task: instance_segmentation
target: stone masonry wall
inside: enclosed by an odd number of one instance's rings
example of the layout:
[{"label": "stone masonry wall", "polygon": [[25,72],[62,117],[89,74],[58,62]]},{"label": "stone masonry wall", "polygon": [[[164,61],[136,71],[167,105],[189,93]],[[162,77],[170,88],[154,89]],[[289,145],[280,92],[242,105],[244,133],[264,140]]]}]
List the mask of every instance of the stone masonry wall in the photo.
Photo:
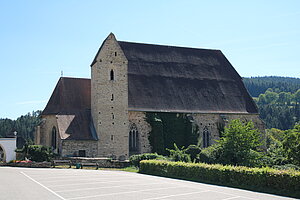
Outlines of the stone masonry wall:
[{"label": "stone masonry wall", "polygon": [[57,153],[58,149],[61,149],[61,141],[59,135],[59,130],[58,128],[56,115],[48,115],[42,117],[42,123],[40,126],[40,132],[39,137],[40,135],[39,144],[50,147],[51,146],[52,132],[53,127],[55,127],[57,131],[57,139],[56,137],[57,145],[56,143],[57,149],[53,150]]},{"label": "stone masonry wall", "polygon": [[146,121],[146,113],[144,112],[129,111],[129,128],[134,124],[135,124],[139,133],[139,153],[149,153],[151,152],[151,148],[150,143],[148,138],[151,131],[151,127],[149,123],[147,122]]},{"label": "stone masonry wall", "polygon": [[64,140],[62,143],[62,152],[61,156],[64,157],[78,156],[79,154],[79,150],[85,150],[86,154],[86,157],[97,157],[98,152],[97,145],[97,141],[81,140]]},{"label": "stone masonry wall", "polygon": [[214,141],[219,139],[220,124],[226,126],[231,120],[236,119],[240,119],[244,121],[252,121],[254,124],[255,128],[256,128],[262,131],[264,130],[264,125],[260,118],[259,118],[258,114],[191,114],[194,120],[194,123],[198,125],[199,129],[200,136],[199,141],[201,146],[203,146],[202,140],[203,135],[203,131],[206,127],[210,134],[209,141],[210,146],[216,142]]},{"label": "stone masonry wall", "polygon": [[[128,62],[113,34],[110,34],[104,42],[96,59],[96,63],[92,66],[91,83],[91,102],[92,118],[99,138],[98,147],[98,156],[103,157],[110,157],[124,159],[128,158],[129,154],[128,137],[129,130],[128,129],[128,87],[127,70]],[[113,71],[113,80],[111,80],[111,71]]]}]

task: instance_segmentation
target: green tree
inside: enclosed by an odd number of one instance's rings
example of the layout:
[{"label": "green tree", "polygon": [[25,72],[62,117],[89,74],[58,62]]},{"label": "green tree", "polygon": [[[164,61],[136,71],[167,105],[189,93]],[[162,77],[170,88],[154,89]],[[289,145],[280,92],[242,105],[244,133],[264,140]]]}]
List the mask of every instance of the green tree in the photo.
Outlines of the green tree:
[{"label": "green tree", "polygon": [[284,152],[287,156],[288,161],[293,164],[298,165],[300,166],[300,124],[296,125],[295,125],[293,129],[287,130],[286,133],[285,137],[283,141],[283,148]]},{"label": "green tree", "polygon": [[274,91],[270,88],[265,92],[266,103],[270,103],[275,102],[278,98],[278,94],[276,92],[272,92]]},{"label": "green tree", "polygon": [[287,160],[283,149],[283,145],[282,143],[285,136],[285,131],[273,128],[271,129],[267,129],[266,132],[265,140],[266,140],[265,144],[267,152],[266,153],[266,154],[269,158],[269,163],[266,164],[273,166],[274,165],[283,165],[287,163]]},{"label": "green tree", "polygon": [[294,99],[297,104],[300,104],[300,89],[298,89],[294,94]]},{"label": "green tree", "polygon": [[267,104],[267,103],[266,99],[265,94],[260,94],[258,98],[258,104],[261,105]]},{"label": "green tree", "polygon": [[253,122],[243,122],[237,119],[238,120],[232,120],[229,124],[225,129],[222,137],[219,141],[219,147],[221,150],[220,160],[222,164],[244,165],[251,166],[256,165],[261,155],[258,151],[261,144],[261,134],[258,130],[254,128]]}]

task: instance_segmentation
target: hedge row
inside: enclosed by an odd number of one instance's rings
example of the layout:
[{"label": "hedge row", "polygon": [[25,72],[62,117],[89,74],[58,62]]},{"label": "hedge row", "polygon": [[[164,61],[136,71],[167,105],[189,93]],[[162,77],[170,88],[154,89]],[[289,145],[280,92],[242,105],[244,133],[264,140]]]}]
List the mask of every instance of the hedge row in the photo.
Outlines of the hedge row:
[{"label": "hedge row", "polygon": [[217,184],[261,191],[291,196],[300,198],[300,172],[293,171],[279,170],[268,168],[252,168],[240,166],[233,166],[216,164],[194,163],[173,162],[167,161],[148,160],[140,161],[140,172],[142,173],[177,178]]}]

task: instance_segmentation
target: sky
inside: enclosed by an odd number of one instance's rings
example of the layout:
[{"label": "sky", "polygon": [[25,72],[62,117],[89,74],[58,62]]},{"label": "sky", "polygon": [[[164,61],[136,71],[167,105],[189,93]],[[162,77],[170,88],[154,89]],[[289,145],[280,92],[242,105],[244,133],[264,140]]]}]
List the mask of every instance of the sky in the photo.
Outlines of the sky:
[{"label": "sky", "polygon": [[0,4],[0,101],[0,118],[9,118],[14,119],[29,112],[44,109],[62,72],[64,77],[77,77],[90,78],[90,65],[101,44],[111,31],[113,32],[118,40],[126,41],[210,49],[220,49],[242,77],[261,76],[283,76],[300,78],[300,1],[296,0],[275,1],[271,0],[253,0],[249,1],[229,0],[224,1],[218,0],[152,0],[148,1],[136,0],[110,0],[106,1],[96,0],[10,0],[2,0]]}]

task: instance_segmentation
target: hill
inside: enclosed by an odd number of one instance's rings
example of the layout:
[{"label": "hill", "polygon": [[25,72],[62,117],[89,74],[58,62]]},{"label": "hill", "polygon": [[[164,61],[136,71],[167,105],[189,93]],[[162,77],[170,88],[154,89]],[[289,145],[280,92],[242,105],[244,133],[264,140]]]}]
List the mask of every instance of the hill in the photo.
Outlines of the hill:
[{"label": "hill", "polygon": [[292,128],[297,122],[300,122],[300,80],[299,78],[268,76],[260,77],[243,78],[244,83],[250,94],[254,99],[257,104],[260,113],[260,117],[265,123],[267,128],[276,128],[284,130]]},{"label": "hill", "polygon": [[288,92],[295,93],[299,88],[300,90],[300,78],[285,77],[273,76],[264,76],[262,77],[254,77],[246,78],[248,77],[243,78],[243,81],[251,96],[253,97],[257,97],[261,94],[265,93],[267,89],[271,88],[273,91],[278,93],[283,92]]}]

